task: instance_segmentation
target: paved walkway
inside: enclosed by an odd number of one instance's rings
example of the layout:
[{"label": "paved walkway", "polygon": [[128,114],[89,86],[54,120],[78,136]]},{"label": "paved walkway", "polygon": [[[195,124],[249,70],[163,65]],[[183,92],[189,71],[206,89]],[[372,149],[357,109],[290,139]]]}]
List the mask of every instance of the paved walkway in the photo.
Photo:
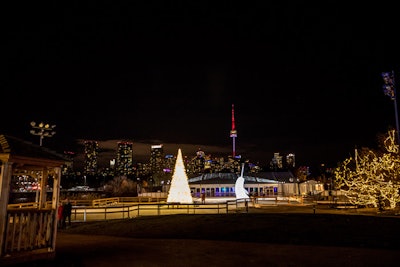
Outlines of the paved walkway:
[{"label": "paved walkway", "polygon": [[[162,239],[143,239],[102,236],[68,234],[62,232],[58,234],[56,257],[55,261],[40,263],[35,266],[94,266],[98,267],[105,266],[161,266],[165,267],[194,266],[217,266],[221,267],[226,266],[308,266],[353,266],[398,266],[399,259],[398,251],[337,247],[299,246],[258,243],[248,243],[221,241]],[[31,267],[36,265],[29,264]]]},{"label": "paved walkway", "polygon": [[[59,267],[94,266],[98,267],[105,266],[119,266],[168,267],[191,266],[195,267],[214,266],[224,267],[241,266],[322,266],[326,267],[333,266],[350,266],[354,267],[361,266],[381,266],[399,266],[399,254],[397,250],[371,249],[348,247],[298,245],[273,244],[265,243],[180,239],[164,239],[116,237],[110,236],[73,234],[61,231],[57,235],[57,246],[55,259],[42,262],[27,263],[17,266],[42,267]],[[288,207],[265,207],[257,210],[261,212],[277,211],[284,212],[315,212],[311,207],[300,207],[296,209]],[[341,210],[317,209],[317,213],[345,212]],[[357,213],[361,211],[352,210],[346,212]]]}]

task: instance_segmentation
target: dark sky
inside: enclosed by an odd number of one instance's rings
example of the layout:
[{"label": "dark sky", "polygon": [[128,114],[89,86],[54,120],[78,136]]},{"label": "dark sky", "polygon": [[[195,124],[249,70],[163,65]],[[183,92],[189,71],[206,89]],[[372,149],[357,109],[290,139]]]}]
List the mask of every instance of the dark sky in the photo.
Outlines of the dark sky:
[{"label": "dark sky", "polygon": [[44,139],[44,145],[57,150],[81,150],[76,144],[86,139],[105,141],[132,140],[139,158],[139,145],[148,147],[145,156],[149,154],[149,144],[163,143],[168,152],[177,154],[176,147],[186,147],[181,153],[190,155],[200,147],[207,153],[228,152],[232,150],[231,127],[231,105],[235,104],[235,116],[238,135],[236,142],[237,153],[255,162],[268,163],[275,152],[295,153],[298,164],[307,165],[322,163],[333,164],[348,157],[356,146],[376,146],[376,134],[386,132],[389,127],[395,127],[394,102],[383,94],[381,72],[394,70],[399,75],[399,43],[397,33],[399,24],[395,6],[371,4],[339,4],[335,1],[307,3],[286,1],[279,3],[264,1],[246,4],[226,1],[220,3],[199,1],[182,2],[140,1],[78,1],[49,3],[40,1],[10,8],[7,12],[3,42],[5,46],[2,63],[6,66],[2,80],[2,120],[0,132],[38,143],[39,137],[29,134],[31,121],[42,121],[57,125],[55,137]]}]

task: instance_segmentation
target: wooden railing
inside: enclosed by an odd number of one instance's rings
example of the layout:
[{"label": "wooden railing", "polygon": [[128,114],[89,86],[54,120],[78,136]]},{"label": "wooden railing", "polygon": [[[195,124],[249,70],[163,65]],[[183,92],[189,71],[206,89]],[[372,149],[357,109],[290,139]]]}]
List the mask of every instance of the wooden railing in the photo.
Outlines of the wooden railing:
[{"label": "wooden railing", "polygon": [[123,202],[144,203],[165,202],[167,201],[167,197],[159,196],[139,196],[137,197],[119,197],[119,198],[118,202],[122,203]]},{"label": "wooden railing", "polygon": [[8,204],[8,209],[12,209],[29,208],[34,208],[34,209],[38,208],[39,204],[38,202],[28,202],[26,203],[10,204]]},{"label": "wooden railing", "polygon": [[107,206],[120,203],[119,202],[119,198],[117,197],[113,197],[115,198],[110,198],[96,199],[92,201],[92,206],[96,207],[99,206]]},{"label": "wooden railing", "polygon": [[52,250],[54,215],[51,209],[20,208],[22,209],[9,209],[7,213],[5,240],[3,251],[3,255],[12,254],[16,252],[31,251],[38,249],[46,248],[50,251]]}]

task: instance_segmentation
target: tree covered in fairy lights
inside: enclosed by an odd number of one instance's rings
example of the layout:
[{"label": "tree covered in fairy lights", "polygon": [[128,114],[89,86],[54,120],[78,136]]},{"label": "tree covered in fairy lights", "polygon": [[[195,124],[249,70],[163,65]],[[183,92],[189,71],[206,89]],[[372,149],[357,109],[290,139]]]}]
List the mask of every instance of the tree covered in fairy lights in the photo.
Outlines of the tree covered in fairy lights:
[{"label": "tree covered in fairy lights", "polygon": [[377,207],[381,209],[385,206],[393,210],[400,201],[399,188],[400,190],[400,160],[399,147],[395,141],[396,139],[395,130],[389,130],[383,141],[384,152],[376,152],[370,149],[355,150],[355,156],[344,160],[334,171],[336,188],[342,191],[352,204],[357,205],[370,206]]}]

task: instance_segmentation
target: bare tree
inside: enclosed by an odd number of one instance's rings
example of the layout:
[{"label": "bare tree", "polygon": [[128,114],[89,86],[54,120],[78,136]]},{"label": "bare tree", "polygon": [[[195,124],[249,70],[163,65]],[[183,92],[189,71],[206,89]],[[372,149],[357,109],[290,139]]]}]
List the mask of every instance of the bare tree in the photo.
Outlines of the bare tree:
[{"label": "bare tree", "polygon": [[137,183],[129,179],[125,176],[116,176],[118,177],[114,177],[114,179],[108,182],[105,186],[105,191],[108,195],[117,197],[118,196],[136,196],[137,194]]}]

